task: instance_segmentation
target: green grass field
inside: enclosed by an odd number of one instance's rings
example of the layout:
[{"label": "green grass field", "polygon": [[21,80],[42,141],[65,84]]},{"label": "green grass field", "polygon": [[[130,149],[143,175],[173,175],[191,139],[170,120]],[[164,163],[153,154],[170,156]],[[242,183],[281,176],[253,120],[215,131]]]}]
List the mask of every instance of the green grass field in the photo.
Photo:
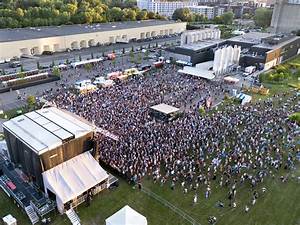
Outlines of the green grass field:
[{"label": "green grass field", "polygon": [[[300,224],[300,184],[295,178],[291,178],[287,183],[282,183],[278,177],[266,180],[263,185],[257,188],[260,194],[257,202],[254,206],[250,206],[251,191],[249,187],[245,186],[238,188],[237,197],[237,207],[234,209],[229,207],[226,197],[227,189],[213,186],[211,199],[204,199],[204,190],[200,188],[197,205],[193,205],[193,192],[184,195],[182,191],[178,186],[173,192],[167,183],[163,187],[158,184],[154,184],[149,180],[144,180],[143,185],[184,211],[193,218],[200,224],[208,224],[207,219],[210,214],[216,216],[218,220],[217,224],[224,225],[296,225]],[[135,209],[147,217],[149,225],[188,225],[189,223],[161,203],[144,193],[127,184],[125,181],[121,180],[120,185],[116,190],[107,190],[101,193],[94,198],[89,207],[84,204],[77,209],[83,225],[105,225],[105,219],[122,207],[127,204]],[[30,224],[25,214],[13,204],[14,203],[1,190],[0,195],[0,217],[10,213],[18,219],[19,224],[25,225]],[[70,224],[67,218],[58,214],[52,224],[57,225]],[[215,207],[218,200],[225,202],[225,207],[221,208]],[[246,203],[251,207],[248,213],[244,213],[244,207]],[[295,177],[300,176],[300,169],[292,172]],[[262,195],[261,187],[266,187],[268,191]]]}]

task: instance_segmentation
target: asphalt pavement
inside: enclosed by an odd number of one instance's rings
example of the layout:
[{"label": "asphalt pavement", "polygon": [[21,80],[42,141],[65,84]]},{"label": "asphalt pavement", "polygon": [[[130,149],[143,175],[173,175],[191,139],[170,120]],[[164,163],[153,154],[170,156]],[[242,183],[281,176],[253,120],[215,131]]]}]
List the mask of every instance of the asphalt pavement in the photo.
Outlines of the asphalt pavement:
[{"label": "asphalt pavement", "polygon": [[[114,66],[110,60],[103,61],[103,68],[101,71],[95,70],[88,72],[84,69],[70,69],[62,72],[62,79],[59,81],[42,84],[0,94],[0,110],[6,111],[26,105],[26,100],[29,95],[33,95],[37,97],[42,97],[43,93],[48,91],[51,92],[63,87],[69,88],[77,81],[86,79],[90,79],[96,76],[102,75],[103,76],[110,72],[118,70],[122,70],[135,67],[135,64],[130,62],[130,58],[129,53],[122,56],[117,56],[115,65]],[[78,60],[79,55],[84,59],[90,57],[92,52],[96,58],[97,53],[102,55],[101,52],[122,51],[123,47],[128,53],[131,49],[132,44],[117,44],[117,45],[102,47],[97,47],[64,53],[60,53],[49,56],[43,56],[37,59],[22,59],[23,66],[26,70],[32,67],[36,68],[36,64],[37,60],[44,65],[50,65],[53,61],[58,62],[65,62],[66,59],[76,58]],[[175,38],[171,39],[164,39],[159,41],[155,40],[151,42],[141,43],[135,43],[135,49],[140,49],[140,46],[148,47],[150,43],[154,48],[157,42],[161,45],[164,43],[174,43],[178,40]],[[143,58],[141,64],[152,64],[154,60],[149,59],[145,60]],[[163,55],[167,54],[164,50]]]}]

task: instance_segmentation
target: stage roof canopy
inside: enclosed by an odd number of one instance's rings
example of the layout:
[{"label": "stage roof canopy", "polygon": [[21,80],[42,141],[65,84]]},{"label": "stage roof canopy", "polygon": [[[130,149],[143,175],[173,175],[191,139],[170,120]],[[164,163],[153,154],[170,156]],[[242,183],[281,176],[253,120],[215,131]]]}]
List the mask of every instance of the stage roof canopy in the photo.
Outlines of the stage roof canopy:
[{"label": "stage roof canopy", "polygon": [[89,152],[85,152],[53,168],[42,173],[44,183],[45,193],[48,193],[48,189],[49,190],[56,195],[56,199],[59,210],[65,203],[79,196],[85,192],[103,181],[108,178],[108,174],[99,164],[92,156]]},{"label": "stage roof canopy", "polygon": [[19,139],[39,155],[44,153],[61,145],[66,141],[83,136],[93,131],[92,125],[88,122],[80,118],[73,114],[63,110],[58,109],[54,107],[49,107],[27,113],[23,115],[14,118],[4,123],[3,127]]}]

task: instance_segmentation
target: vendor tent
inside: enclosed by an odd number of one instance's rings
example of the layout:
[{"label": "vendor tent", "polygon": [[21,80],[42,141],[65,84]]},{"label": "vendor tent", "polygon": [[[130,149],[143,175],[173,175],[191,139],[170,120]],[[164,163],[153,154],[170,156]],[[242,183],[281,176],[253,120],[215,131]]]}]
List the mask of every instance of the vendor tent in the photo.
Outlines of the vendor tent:
[{"label": "vendor tent", "polygon": [[147,221],[146,217],[145,217],[127,205],[108,218],[106,220],[106,225],[147,225]]},{"label": "vendor tent", "polygon": [[244,105],[250,102],[251,102],[252,98],[252,96],[242,93],[241,92],[238,96],[237,94],[237,98],[240,99],[242,105]]},{"label": "vendor tent", "polygon": [[85,152],[49,170],[45,171],[42,175],[43,177],[45,193],[48,194],[48,190],[49,191],[56,195],[57,209],[62,213],[64,209],[64,204],[74,199],[103,181],[109,177],[107,173],[92,156],[89,152]]}]

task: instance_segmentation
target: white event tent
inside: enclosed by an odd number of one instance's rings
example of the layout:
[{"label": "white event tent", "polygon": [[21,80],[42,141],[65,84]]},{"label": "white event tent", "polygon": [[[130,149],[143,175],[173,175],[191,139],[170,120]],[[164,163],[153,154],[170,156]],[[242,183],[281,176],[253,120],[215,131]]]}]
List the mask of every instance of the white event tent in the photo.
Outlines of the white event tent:
[{"label": "white event tent", "polygon": [[64,209],[64,204],[76,198],[81,195],[85,192],[94,187],[108,178],[108,174],[107,173],[92,156],[89,152],[85,152],[51,169],[46,171],[42,173],[43,178],[45,193],[48,194],[48,190],[56,195],[56,201],[59,212],[63,213]]},{"label": "white event tent", "polygon": [[147,225],[147,221],[146,217],[145,217],[127,205],[108,218],[106,220],[106,225]]}]

